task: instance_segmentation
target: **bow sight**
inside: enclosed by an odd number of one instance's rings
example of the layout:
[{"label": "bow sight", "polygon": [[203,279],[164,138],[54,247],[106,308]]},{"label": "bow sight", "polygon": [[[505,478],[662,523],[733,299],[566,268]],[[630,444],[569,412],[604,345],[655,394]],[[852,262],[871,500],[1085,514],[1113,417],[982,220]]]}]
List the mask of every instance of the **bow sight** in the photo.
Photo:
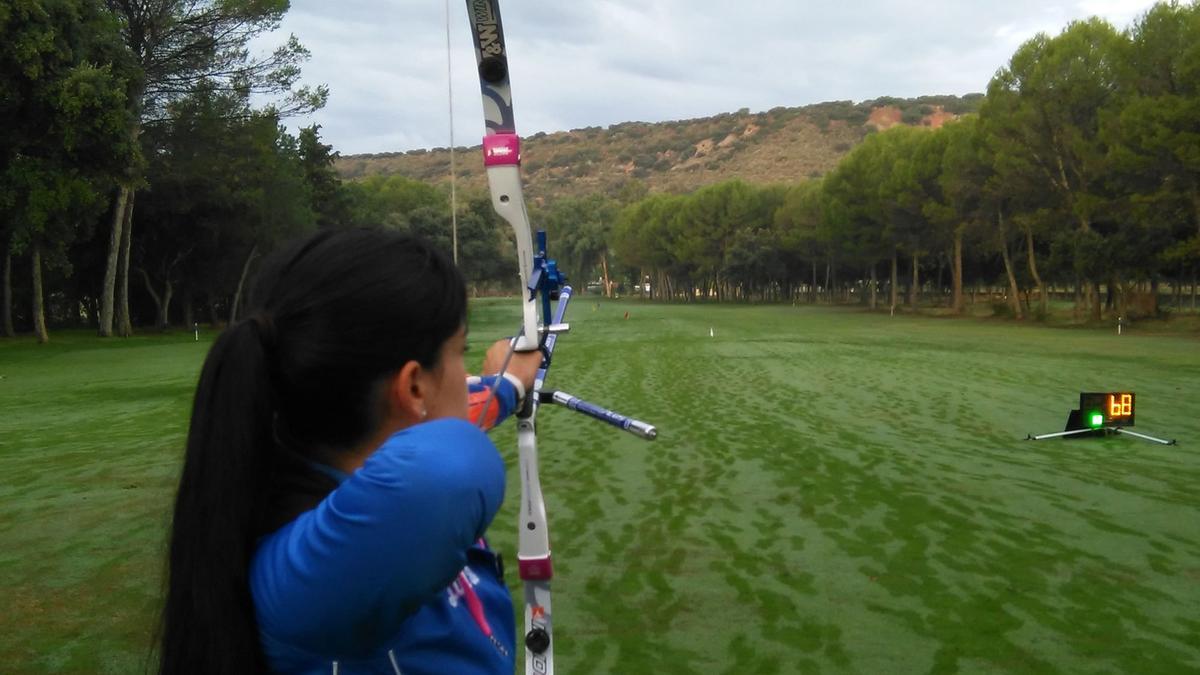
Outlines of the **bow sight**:
[{"label": "bow sight", "polygon": [[[546,234],[545,230],[538,230],[537,235],[537,243],[532,272],[530,274],[527,286],[530,301],[540,295],[542,308],[541,317],[550,317],[550,301],[560,299],[560,291],[564,285],[567,278],[558,270],[556,261],[548,258],[546,252]],[[544,328],[541,342],[544,344],[545,336],[551,334],[557,326],[553,324]],[[568,328],[564,328],[561,332],[565,332]]]}]

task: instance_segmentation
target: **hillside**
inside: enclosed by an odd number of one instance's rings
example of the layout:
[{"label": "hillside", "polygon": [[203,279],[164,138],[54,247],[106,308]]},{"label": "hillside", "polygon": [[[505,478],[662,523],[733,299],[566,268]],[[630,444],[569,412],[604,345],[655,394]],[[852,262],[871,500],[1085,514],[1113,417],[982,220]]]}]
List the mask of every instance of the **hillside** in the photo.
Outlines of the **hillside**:
[{"label": "hillside", "polygon": [[[962,96],[928,96],[915,99],[882,98],[858,103],[840,101],[751,113],[747,109],[706,118],[656,123],[632,122],[531,136],[523,141],[523,165],[526,193],[533,201],[559,195],[577,195],[614,190],[632,178],[645,182],[652,191],[685,192],[709,184],[736,177],[758,184],[791,183],[822,175],[835,167],[839,159],[870,132],[901,124],[936,127],[963,114],[976,111],[982,101],[981,93]],[[344,179],[352,180],[374,175],[400,175],[433,183],[449,180],[449,151],[445,147],[430,150],[345,156],[339,159],[336,167]],[[460,186],[484,189],[486,182],[478,146],[457,149],[457,169]]]}]

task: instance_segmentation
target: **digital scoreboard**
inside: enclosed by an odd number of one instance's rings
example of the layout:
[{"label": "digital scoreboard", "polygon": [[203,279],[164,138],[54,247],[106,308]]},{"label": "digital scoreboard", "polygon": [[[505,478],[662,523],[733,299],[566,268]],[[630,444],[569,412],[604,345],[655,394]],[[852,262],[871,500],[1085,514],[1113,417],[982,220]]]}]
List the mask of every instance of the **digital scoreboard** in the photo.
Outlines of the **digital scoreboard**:
[{"label": "digital scoreboard", "polygon": [[1115,435],[1127,435],[1164,445],[1176,445],[1177,441],[1173,439],[1164,439],[1133,431],[1130,427],[1134,426],[1135,416],[1135,394],[1129,390],[1124,392],[1080,392],[1079,405],[1077,409],[1069,411],[1066,426],[1063,431],[1027,436],[1027,440],[1040,440],[1054,438],[1099,438]]},{"label": "digital scoreboard", "polygon": [[1089,428],[1096,429],[1107,427],[1119,427],[1134,426],[1135,396],[1133,392],[1081,392],[1079,408],[1083,425]]}]

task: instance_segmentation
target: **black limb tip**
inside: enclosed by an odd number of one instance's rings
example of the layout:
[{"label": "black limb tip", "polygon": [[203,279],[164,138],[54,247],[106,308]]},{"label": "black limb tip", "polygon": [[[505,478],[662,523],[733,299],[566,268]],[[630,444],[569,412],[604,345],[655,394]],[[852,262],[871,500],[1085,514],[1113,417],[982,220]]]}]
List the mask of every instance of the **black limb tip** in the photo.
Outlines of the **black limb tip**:
[{"label": "black limb tip", "polygon": [[540,654],[546,651],[550,643],[550,637],[545,629],[538,627],[529,631],[525,637],[525,644],[526,648],[535,653]]},{"label": "black limb tip", "polygon": [[508,76],[507,62],[505,58],[501,57],[490,56],[482,59],[479,64],[479,73],[482,79],[490,84],[496,84],[505,81]]}]

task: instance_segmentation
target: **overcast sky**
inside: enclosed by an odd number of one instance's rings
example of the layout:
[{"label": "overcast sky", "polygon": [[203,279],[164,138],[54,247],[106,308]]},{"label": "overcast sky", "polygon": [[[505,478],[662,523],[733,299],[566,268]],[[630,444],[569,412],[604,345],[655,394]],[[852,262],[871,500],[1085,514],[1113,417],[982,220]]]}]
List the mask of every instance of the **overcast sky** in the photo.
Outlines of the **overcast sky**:
[{"label": "overcast sky", "polygon": [[[1154,3],[1141,0],[1034,0],[927,2],[866,0],[503,0],[500,4],[508,49],[518,132],[524,135],[633,121],[663,121],[707,116],[746,107],[753,111],[829,101],[980,92],[1021,43],[1041,30],[1055,35],[1072,20],[1099,14],[1121,29]],[[292,127],[320,123],[324,140],[343,154],[398,151],[450,145],[445,0],[294,0],[280,31],[255,44],[262,50],[294,33],[313,54],[303,71],[306,84],[326,83],[332,91],[328,105],[313,116],[290,121]],[[481,102],[465,1],[450,0],[450,35],[454,106],[454,142],[461,146],[478,145],[483,129]]]}]

